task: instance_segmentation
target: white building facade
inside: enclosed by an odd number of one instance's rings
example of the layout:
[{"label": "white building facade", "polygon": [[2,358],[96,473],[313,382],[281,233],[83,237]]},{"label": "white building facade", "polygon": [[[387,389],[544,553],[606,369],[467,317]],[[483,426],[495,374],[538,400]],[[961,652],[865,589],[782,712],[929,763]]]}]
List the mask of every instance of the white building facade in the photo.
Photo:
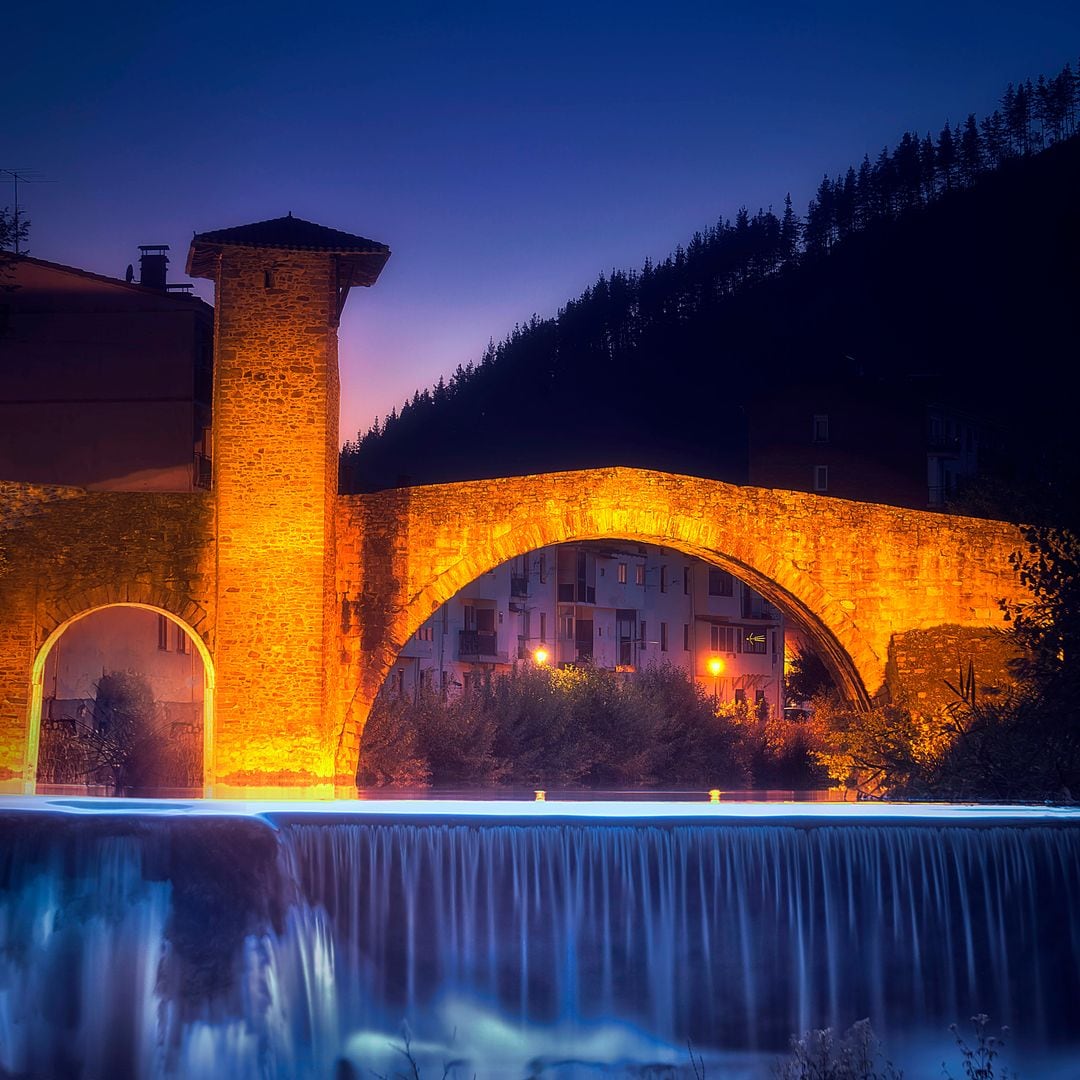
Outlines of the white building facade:
[{"label": "white building facade", "polygon": [[779,611],[733,575],[697,559],[659,546],[596,541],[544,548],[516,558],[481,576],[432,614],[403,649],[385,684],[384,692],[411,698],[423,687],[449,694],[468,691],[479,681],[510,670],[515,663],[542,663],[562,667],[586,664],[626,673],[666,661],[690,674],[720,703],[746,702],[780,715],[784,706],[784,621]]}]

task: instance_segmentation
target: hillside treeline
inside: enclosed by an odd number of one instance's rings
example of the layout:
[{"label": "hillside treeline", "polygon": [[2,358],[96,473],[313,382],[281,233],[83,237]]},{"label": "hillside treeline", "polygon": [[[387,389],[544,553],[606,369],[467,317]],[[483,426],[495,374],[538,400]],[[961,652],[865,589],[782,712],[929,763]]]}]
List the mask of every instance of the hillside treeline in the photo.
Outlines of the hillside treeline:
[{"label": "hillside treeline", "polygon": [[[647,466],[740,482],[746,474],[745,404],[771,386],[858,375],[877,380],[933,379],[933,393],[1007,421],[1017,447],[1066,417],[1057,415],[1078,330],[1076,245],[1080,240],[1075,194],[1080,182],[1080,80],[1068,64],[1058,75],[1008,86],[996,111],[927,134],[905,133],[896,146],[823,180],[801,217],[787,198],[783,211],[745,209],[694,236],[660,264],[604,275],[550,319],[533,318],[431,389],[422,391],[342,449],[341,480],[344,491],[613,464]],[[1016,456],[1007,445],[1002,461]]]}]

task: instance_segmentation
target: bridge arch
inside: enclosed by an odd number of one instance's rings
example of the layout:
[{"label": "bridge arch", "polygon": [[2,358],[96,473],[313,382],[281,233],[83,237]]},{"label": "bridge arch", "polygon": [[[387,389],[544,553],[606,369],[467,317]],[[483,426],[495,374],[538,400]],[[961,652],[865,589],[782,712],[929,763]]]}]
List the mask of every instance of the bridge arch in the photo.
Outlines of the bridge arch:
[{"label": "bridge arch", "polygon": [[[374,698],[407,640],[434,611],[480,575],[511,559],[543,547],[580,541],[621,540],[663,546],[728,570],[784,612],[806,634],[848,696],[861,705],[908,689],[907,637],[922,630],[948,641],[958,633],[991,636],[1003,627],[1000,601],[1024,595],[1008,561],[1022,539],[1015,525],[789,491],[738,486],[713,480],[621,467],[396,489],[338,500],[338,557],[346,711],[338,728],[337,777],[342,783],[355,769],[363,725]],[[893,662],[907,666],[892,679]]]},{"label": "bridge arch", "polygon": [[[576,528],[565,519],[551,519],[540,528],[545,538],[538,544],[535,525],[519,528],[473,551],[446,570],[418,593],[407,609],[401,641],[391,646],[394,657],[431,613],[481,576],[512,558],[549,546],[591,540],[619,540],[665,546],[723,569],[745,582],[795,622],[806,633],[844,693],[861,706],[868,706],[871,700],[855,658],[878,660],[838,603],[793,566],[774,556],[760,559],[754,567],[726,552],[675,539],[689,530],[690,523],[677,518],[667,520],[672,533],[627,528],[616,532]],[[387,673],[393,664],[393,656],[385,667]]]},{"label": "bridge arch", "polygon": [[26,794],[34,794],[36,789],[40,748],[45,669],[50,655],[67,630],[75,624],[102,611],[119,608],[133,608],[149,611],[163,616],[184,632],[197,651],[203,667],[203,790],[205,795],[212,794],[214,770],[214,712],[216,679],[212,654],[199,631],[173,611],[157,603],[129,600],[115,600],[96,604],[65,616],[54,613],[47,619],[51,628],[34,657],[31,669],[28,699],[26,758],[23,767]]}]

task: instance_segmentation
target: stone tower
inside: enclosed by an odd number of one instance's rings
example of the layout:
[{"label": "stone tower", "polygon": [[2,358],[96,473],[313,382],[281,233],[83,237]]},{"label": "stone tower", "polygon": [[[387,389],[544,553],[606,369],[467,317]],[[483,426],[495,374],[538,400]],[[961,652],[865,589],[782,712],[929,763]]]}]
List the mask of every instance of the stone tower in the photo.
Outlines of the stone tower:
[{"label": "stone tower", "polygon": [[335,515],[338,486],[338,409],[337,323],[350,287],[373,285],[390,253],[385,245],[289,216],[194,236],[188,255],[187,273],[215,282],[215,340],[212,455],[217,541],[216,639],[213,647],[216,684],[213,761],[208,763],[212,794],[259,795],[285,788],[317,796],[332,794],[336,716],[331,690],[336,666]]}]

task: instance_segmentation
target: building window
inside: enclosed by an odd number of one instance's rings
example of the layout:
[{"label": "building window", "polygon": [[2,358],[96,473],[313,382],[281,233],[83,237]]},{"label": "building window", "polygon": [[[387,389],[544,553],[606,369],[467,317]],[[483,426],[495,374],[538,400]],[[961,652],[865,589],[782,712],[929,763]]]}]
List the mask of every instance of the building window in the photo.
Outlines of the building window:
[{"label": "building window", "polygon": [[755,689],[755,704],[760,706],[766,702],[766,691],[762,689]]},{"label": "building window", "polygon": [[165,615],[158,614],[158,649],[168,651],[168,640],[169,620]]},{"label": "building window", "polygon": [[574,640],[574,616],[564,616],[562,621],[563,627],[563,638],[566,640]]},{"label": "building window", "polygon": [[189,652],[189,640],[187,635],[183,628],[176,624],[175,629],[175,648],[177,653],[186,654]]},{"label": "building window", "polygon": [[540,642],[545,643],[547,635],[546,632],[546,612],[539,612],[539,632]]},{"label": "building window", "polygon": [[660,648],[662,652],[668,651],[668,626],[667,622],[661,621],[660,626]]},{"label": "building window", "polygon": [[546,555],[542,553],[539,558],[539,579],[540,583],[546,583],[547,577],[547,570]]},{"label": "building window", "polygon": [[709,568],[709,596],[733,597],[733,577],[729,572],[715,568]]},{"label": "building window", "polygon": [[635,567],[635,584],[639,586],[645,586],[645,568],[644,564],[637,564]]},{"label": "building window", "polygon": [[823,492],[828,490],[828,466],[824,465],[815,465],[813,468],[813,490],[817,492]]},{"label": "building window", "polygon": [[767,654],[767,635],[765,630],[751,627],[743,628],[742,643],[742,652],[749,654]]},{"label": "building window", "polygon": [[683,568],[683,587],[684,595],[690,595],[690,586],[691,574],[690,567],[687,566]]},{"label": "building window", "polygon": [[827,414],[816,414],[813,418],[813,442],[818,443],[829,442],[829,418]]},{"label": "building window", "polygon": [[736,704],[746,704],[746,690],[743,688],[736,688],[734,691],[734,700]]},{"label": "building window", "polygon": [[640,647],[644,650],[647,646],[647,626],[646,621],[642,620],[640,623]]},{"label": "building window", "polygon": [[623,563],[618,563],[617,579],[618,583],[624,585],[627,583],[628,576],[627,575],[627,564]]},{"label": "building window", "polygon": [[710,645],[712,653],[720,653],[735,654],[737,650],[737,639],[736,627],[721,625],[712,625],[710,629]]},{"label": "building window", "polygon": [[667,568],[665,564],[660,567],[660,590],[663,594],[667,592],[668,579],[667,576]]},{"label": "building window", "polygon": [[684,652],[690,650],[690,624],[684,624],[683,645]]}]

